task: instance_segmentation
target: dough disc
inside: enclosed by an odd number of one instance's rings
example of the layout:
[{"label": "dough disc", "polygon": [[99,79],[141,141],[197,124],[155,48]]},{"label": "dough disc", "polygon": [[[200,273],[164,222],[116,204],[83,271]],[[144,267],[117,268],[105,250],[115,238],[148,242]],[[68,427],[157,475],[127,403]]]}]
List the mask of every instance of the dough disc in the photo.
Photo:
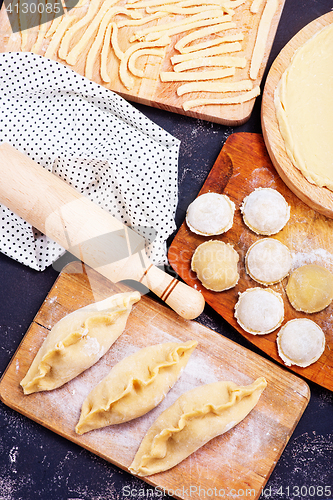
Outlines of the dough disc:
[{"label": "dough disc", "polygon": [[253,231],[257,234],[270,236],[279,232],[283,228],[290,218],[290,208],[283,196],[277,191],[271,188],[257,188],[244,199],[241,207],[244,223]]},{"label": "dough disc", "polygon": [[187,224],[191,231],[197,234],[207,236],[218,235],[224,233],[232,227],[235,208],[234,204],[227,196],[216,193],[207,193],[197,197],[189,206],[187,210],[186,219]]},{"label": "dough disc", "polygon": [[285,245],[279,241],[273,238],[265,238],[257,241],[251,245],[246,254],[245,261],[246,270],[252,279],[264,285],[270,285],[279,282],[289,273],[292,261],[291,253]]},{"label": "dough disc", "polygon": [[328,270],[325,267],[314,264],[308,264],[297,268],[290,276],[286,289],[287,296],[291,304],[296,310],[308,313],[312,313],[320,311],[324,309],[330,304],[333,299],[333,274]]},{"label": "dough disc", "polygon": [[306,367],[318,360],[324,351],[325,347],[325,336],[321,328],[314,322],[306,318],[298,318],[287,322],[280,330],[277,337],[277,345],[279,355],[287,366],[296,365],[302,367]]},{"label": "dough disc", "polygon": [[191,263],[191,269],[197,273],[197,277],[206,288],[217,292],[229,289],[237,284],[239,277],[237,266],[239,259],[239,255],[231,245],[218,240],[211,240],[205,242],[198,246],[193,255]]},{"label": "dough disc", "polygon": [[333,59],[333,25],[331,24],[318,32],[313,36],[296,51],[289,65],[283,74],[275,92],[274,101],[279,128],[288,157],[295,167],[299,169],[307,180],[311,183],[321,187],[325,186],[333,191],[333,143],[332,139],[333,123],[332,63]]},{"label": "dough disc", "polygon": [[270,289],[265,289],[256,287],[247,289],[247,290],[239,295],[238,301],[235,307],[235,317],[240,326],[246,331],[252,334],[261,334],[259,335],[270,333],[280,326],[284,318],[284,306],[282,298],[279,294]]}]

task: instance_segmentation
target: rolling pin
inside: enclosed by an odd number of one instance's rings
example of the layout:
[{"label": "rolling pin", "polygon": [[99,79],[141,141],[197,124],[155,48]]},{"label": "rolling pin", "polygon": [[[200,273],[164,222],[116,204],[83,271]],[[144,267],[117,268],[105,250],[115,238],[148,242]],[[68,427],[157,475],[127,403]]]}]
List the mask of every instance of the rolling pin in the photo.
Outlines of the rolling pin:
[{"label": "rolling pin", "polygon": [[1,143],[0,148],[0,202],[31,225],[56,242],[83,262],[113,282],[130,279],[140,282],[159,297],[181,316],[186,319],[196,318],[203,310],[205,302],[201,293],[166,273],[151,263],[144,249],[145,240],[106,211],[70,186],[65,182],[7,143]]}]

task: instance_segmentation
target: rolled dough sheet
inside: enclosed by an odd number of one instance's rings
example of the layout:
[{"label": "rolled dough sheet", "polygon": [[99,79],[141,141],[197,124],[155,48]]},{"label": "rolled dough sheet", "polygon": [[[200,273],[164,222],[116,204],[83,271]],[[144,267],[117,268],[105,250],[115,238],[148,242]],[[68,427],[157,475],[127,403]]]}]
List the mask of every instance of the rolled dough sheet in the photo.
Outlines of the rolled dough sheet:
[{"label": "rolled dough sheet", "polygon": [[280,131],[284,141],[287,153],[294,166],[299,169],[308,181],[320,187],[326,187],[333,191],[333,25],[328,25],[311,38],[295,52],[290,64],[283,74],[275,92],[275,105]]}]

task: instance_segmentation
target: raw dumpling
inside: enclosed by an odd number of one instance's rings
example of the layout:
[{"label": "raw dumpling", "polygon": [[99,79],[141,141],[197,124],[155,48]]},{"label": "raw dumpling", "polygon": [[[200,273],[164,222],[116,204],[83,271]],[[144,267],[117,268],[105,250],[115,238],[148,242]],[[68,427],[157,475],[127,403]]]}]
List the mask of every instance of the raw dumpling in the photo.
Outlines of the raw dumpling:
[{"label": "raw dumpling", "polygon": [[213,192],[209,192],[199,196],[189,205],[186,216],[186,221],[190,230],[200,235],[207,236],[218,235],[224,233],[232,227],[235,208],[235,204],[230,200],[228,196]]},{"label": "raw dumpling", "polygon": [[239,299],[235,306],[235,317],[240,326],[246,331],[252,334],[261,334],[259,335],[270,333],[280,326],[284,318],[284,304],[281,295],[270,289],[257,288],[250,288],[239,294]]},{"label": "raw dumpling", "polygon": [[196,273],[198,278],[207,289],[218,292],[233,288],[237,283],[239,278],[238,267],[239,255],[232,245],[218,240],[210,240],[203,243],[196,248],[191,261],[191,269]]},{"label": "raw dumpling", "polygon": [[245,259],[246,270],[249,275],[256,281],[267,286],[278,282],[287,276],[290,270],[292,262],[292,257],[288,248],[282,243],[276,239],[272,238],[264,238],[257,241],[251,245],[247,252]]},{"label": "raw dumpling", "polygon": [[325,348],[325,335],[321,328],[314,322],[306,318],[299,318],[288,321],[280,330],[277,337],[277,344],[279,355],[287,366],[295,365],[302,367],[306,367],[318,360],[323,353]]},{"label": "raw dumpling", "polygon": [[126,422],[141,416],[150,411],[160,403],[177,380],[188,361],[191,354],[197,345],[197,341],[189,341],[185,343],[172,342],[146,347],[125,358],[113,367],[109,374],[90,392],[83,404],[80,418],[75,430],[79,435],[91,430],[107,426]]},{"label": "raw dumpling", "polygon": [[56,323],[46,338],[33,361],[26,375],[20,383],[23,388],[25,394],[54,389],[61,386],[78,375],[98,361],[118,338],[124,329],[133,304],[139,301],[141,296],[138,291],[116,294],[104,300],[79,309],[69,314]]},{"label": "raw dumpling", "polygon": [[244,223],[253,231],[257,234],[270,236],[279,232],[283,228],[290,218],[290,207],[282,195],[277,191],[271,188],[257,188],[244,199],[241,207]]},{"label": "raw dumpling", "polygon": [[287,296],[291,304],[296,310],[308,313],[318,312],[326,308],[333,301],[333,275],[329,270],[322,266],[315,264],[307,264],[296,269],[290,276],[286,289]]},{"label": "raw dumpling", "polygon": [[170,469],[186,458],[213,438],[226,432],[243,420],[254,407],[267,384],[265,377],[260,377],[252,385],[241,387],[230,381],[222,381],[197,387],[183,394],[168,408],[159,416],[147,432],[141,444],[129,469],[133,473],[139,476],[147,476]]}]

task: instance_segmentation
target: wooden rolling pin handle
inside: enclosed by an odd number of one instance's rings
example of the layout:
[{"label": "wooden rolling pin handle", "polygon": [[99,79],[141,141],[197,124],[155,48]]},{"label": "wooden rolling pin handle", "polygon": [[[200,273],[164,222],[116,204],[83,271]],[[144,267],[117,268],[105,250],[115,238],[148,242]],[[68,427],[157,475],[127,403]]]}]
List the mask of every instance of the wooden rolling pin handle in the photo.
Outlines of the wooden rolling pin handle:
[{"label": "wooden rolling pin handle", "polygon": [[126,279],[132,279],[140,281],[163,300],[183,318],[192,319],[201,314],[204,306],[204,299],[198,291],[178,281],[151,264],[144,250],[132,254],[123,252],[125,237],[131,230],[107,212],[47,170],[8,144],[0,144],[0,202],[37,229],[55,241],[78,258],[107,278],[114,282]]},{"label": "wooden rolling pin handle", "polygon": [[150,289],[182,317],[186,319],[193,319],[199,315],[203,310],[205,305],[205,301],[201,293],[167,274],[157,267],[151,264],[146,269],[142,277],[139,281]]}]

